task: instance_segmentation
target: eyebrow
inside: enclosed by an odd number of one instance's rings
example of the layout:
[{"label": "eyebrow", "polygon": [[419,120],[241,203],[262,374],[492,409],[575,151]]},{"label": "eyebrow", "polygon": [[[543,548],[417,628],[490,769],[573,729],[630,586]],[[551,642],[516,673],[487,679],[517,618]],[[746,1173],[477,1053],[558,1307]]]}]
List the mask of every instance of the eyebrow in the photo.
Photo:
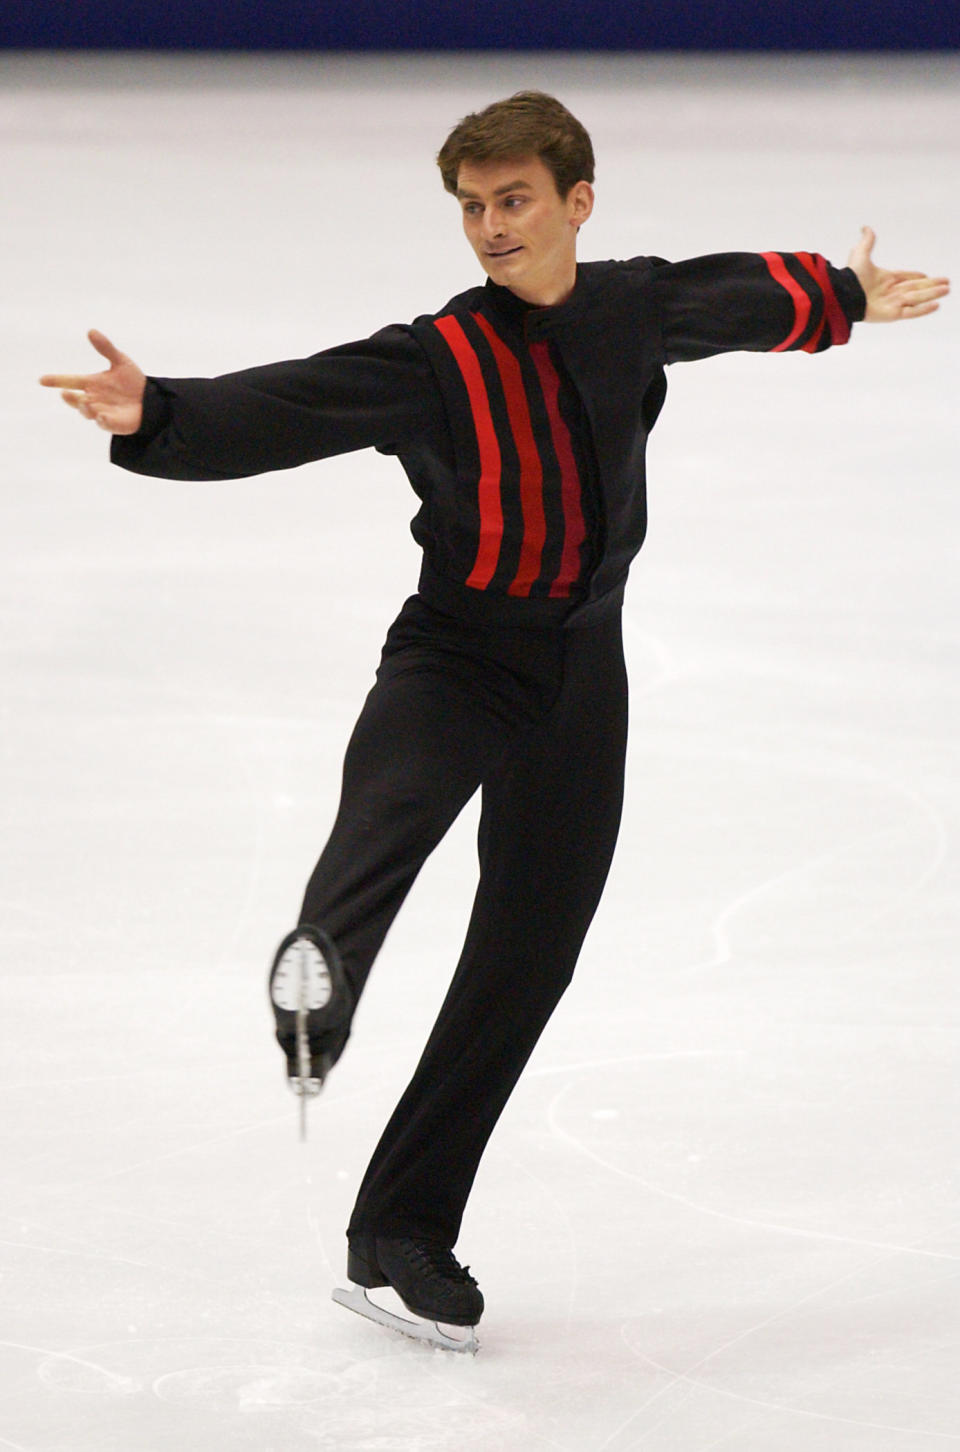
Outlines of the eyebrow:
[{"label": "eyebrow", "polygon": [[[531,183],[522,179],[518,179],[494,189],[494,196],[500,196],[517,189],[531,189]],[[477,194],[457,187],[457,198],[476,200],[480,199]]]}]

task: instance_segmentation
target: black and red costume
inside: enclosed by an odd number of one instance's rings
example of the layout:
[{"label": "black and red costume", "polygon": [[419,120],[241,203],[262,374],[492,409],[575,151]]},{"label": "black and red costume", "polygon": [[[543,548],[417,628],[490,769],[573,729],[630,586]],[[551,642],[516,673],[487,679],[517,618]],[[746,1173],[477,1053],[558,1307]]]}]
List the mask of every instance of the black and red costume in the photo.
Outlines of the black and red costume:
[{"label": "black and red costume", "polygon": [[441,312],[314,356],[209,379],[149,379],[140,433],[112,441],[112,460],[137,472],[187,480],[247,476],[371,446],[398,457],[421,503],[411,529],[425,552],[419,586],[388,633],[377,677],[347,748],[340,806],[332,833],[307,887],[299,923],[321,927],[335,940],[358,998],[385,934],[426,857],[479,786],[482,791],[479,886],[461,959],[419,1065],[374,1154],[351,1219],[350,1234],[426,1236],[452,1247],[486,1141],[574,967],[608,873],[620,820],[628,715],[619,614],[628,568],[646,533],[645,442],[665,400],[665,365],[734,350],[818,352],[847,340],[866,303],[856,275],[808,253],[720,254],[671,265],[652,258],[581,264],[568,301],[539,310],[489,281],[454,298]]}]

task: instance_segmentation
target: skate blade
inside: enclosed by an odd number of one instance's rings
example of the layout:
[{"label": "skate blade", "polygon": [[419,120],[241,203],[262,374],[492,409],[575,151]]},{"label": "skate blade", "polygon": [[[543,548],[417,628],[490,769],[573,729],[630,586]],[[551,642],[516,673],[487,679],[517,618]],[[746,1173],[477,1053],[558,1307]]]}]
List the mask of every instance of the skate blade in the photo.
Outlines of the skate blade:
[{"label": "skate blade", "polygon": [[296,974],[291,961],[292,949],[281,960],[271,990],[271,997],[274,1003],[285,1009],[296,1008],[297,1073],[289,1077],[290,1088],[299,1099],[299,1139],[304,1144],[308,1138],[307,1101],[321,1092],[325,1078],[326,1060],[321,1062],[321,1076],[312,1074],[313,1061],[311,1056],[308,1032],[309,1013],[324,1007],[332,995],[332,979],[327,965],[320,951],[311,942],[301,942],[293,945],[297,955]]},{"label": "skate blade", "polygon": [[324,1078],[311,1076],[309,1067],[310,1063],[309,1050],[306,1044],[306,1036],[304,1032],[299,1045],[301,1073],[288,1077],[289,1087],[299,1100],[299,1136],[302,1143],[307,1141],[307,1105],[310,1099],[318,1096],[323,1087]]},{"label": "skate blade", "polygon": [[371,1300],[364,1288],[351,1284],[349,1289],[335,1288],[331,1298],[338,1304],[376,1323],[423,1344],[453,1352],[476,1355],[480,1347],[474,1327],[453,1327],[415,1317],[412,1313],[402,1316],[385,1309]]},{"label": "skate blade", "polygon": [[319,948],[309,939],[299,939],[290,945],[280,957],[272,971],[269,988],[271,1001],[276,1007],[289,1012],[301,1010],[318,1011],[326,1007],[333,995],[333,979],[330,969]]}]

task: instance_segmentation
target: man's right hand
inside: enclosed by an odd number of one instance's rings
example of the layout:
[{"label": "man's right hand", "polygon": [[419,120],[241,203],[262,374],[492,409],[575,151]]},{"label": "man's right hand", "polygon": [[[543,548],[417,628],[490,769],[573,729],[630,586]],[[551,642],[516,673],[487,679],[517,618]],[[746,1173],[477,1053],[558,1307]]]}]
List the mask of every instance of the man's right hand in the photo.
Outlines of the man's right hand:
[{"label": "man's right hand", "polygon": [[146,380],[144,374],[132,360],[121,352],[98,330],[90,330],[88,337],[94,348],[111,363],[107,371],[89,375],[44,375],[39,380],[42,386],[60,389],[62,398],[83,416],[94,421],[103,429],[113,434],[128,435],[138,432],[142,419],[142,404]]}]

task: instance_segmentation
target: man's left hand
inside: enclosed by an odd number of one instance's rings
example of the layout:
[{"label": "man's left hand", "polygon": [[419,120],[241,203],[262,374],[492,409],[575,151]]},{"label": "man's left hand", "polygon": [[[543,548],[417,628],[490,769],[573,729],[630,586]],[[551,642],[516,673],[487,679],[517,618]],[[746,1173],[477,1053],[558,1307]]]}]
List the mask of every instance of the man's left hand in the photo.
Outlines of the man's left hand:
[{"label": "man's left hand", "polygon": [[920,272],[910,271],[890,271],[877,267],[871,258],[876,236],[872,228],[864,227],[860,239],[849,255],[848,265],[857,275],[866,296],[865,322],[891,322],[924,316],[938,309],[940,299],[946,296],[951,289],[947,278],[932,278]]}]

